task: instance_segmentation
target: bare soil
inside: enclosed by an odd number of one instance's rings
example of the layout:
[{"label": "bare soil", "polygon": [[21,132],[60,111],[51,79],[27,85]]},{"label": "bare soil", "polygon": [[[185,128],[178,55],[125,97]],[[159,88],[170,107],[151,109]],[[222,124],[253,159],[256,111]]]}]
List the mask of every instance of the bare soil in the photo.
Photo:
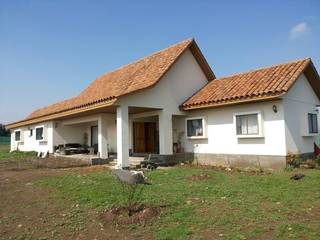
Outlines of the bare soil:
[{"label": "bare soil", "polygon": [[[125,228],[120,228],[107,224],[103,225],[99,219],[99,214],[94,209],[90,209],[84,206],[80,206],[66,199],[62,202],[58,202],[54,192],[35,186],[33,182],[42,178],[50,176],[58,176],[79,173],[83,173],[101,171],[105,171],[105,167],[101,166],[61,169],[37,168],[29,158],[24,161],[20,159],[18,164],[16,161],[2,161],[0,169],[0,239],[143,239],[143,236],[134,236],[128,232]],[[53,160],[49,159],[47,163],[41,162],[47,166],[55,166]]]},{"label": "bare soil", "polygon": [[155,207],[143,205],[134,205],[130,207],[122,207],[114,208],[107,212],[101,215],[101,219],[108,225],[114,223],[118,225],[137,224],[141,224],[143,225],[155,218],[160,214],[160,209]]}]

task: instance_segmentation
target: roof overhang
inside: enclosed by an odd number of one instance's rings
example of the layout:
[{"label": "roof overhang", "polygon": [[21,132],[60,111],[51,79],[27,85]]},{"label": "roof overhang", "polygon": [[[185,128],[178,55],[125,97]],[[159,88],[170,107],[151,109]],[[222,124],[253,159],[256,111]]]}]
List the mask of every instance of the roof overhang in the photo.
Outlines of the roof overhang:
[{"label": "roof overhang", "polygon": [[320,100],[320,78],[318,73],[312,61],[310,60],[309,64],[306,67],[303,72],[312,88],[316,94],[319,100]]},{"label": "roof overhang", "polygon": [[195,40],[193,39],[189,46],[189,49],[195,58],[199,65],[202,70],[206,76],[208,80],[209,81],[210,81],[216,78],[213,71],[207,61],[197,44]]},{"label": "roof overhang", "polygon": [[87,112],[91,112],[97,110],[102,109],[113,106],[113,105],[117,99],[115,97],[114,99],[100,102],[68,110],[55,113],[42,116],[33,118],[29,118],[16,122],[5,125],[7,129],[12,129],[20,127],[27,125],[34,124],[42,122],[50,121],[67,117],[80,115]]},{"label": "roof overhang", "polygon": [[202,103],[194,105],[186,106],[181,106],[180,109],[186,111],[197,110],[202,109],[215,108],[228,106],[241,104],[259,102],[263,102],[275,100],[280,100],[282,96],[286,94],[287,93],[283,93],[279,94],[270,96],[261,96],[248,98],[240,99],[235,99],[226,101],[207,103]]}]

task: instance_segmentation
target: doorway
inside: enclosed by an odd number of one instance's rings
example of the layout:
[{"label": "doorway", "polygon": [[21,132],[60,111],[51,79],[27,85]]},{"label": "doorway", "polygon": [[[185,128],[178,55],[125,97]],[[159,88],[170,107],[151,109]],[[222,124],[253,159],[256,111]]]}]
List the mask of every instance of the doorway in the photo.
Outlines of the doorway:
[{"label": "doorway", "polygon": [[156,142],[157,137],[156,124],[155,122],[133,122],[133,149],[134,153],[157,153],[157,140]]},{"label": "doorway", "polygon": [[95,148],[94,149],[94,152],[97,153],[98,151],[98,126],[91,126],[91,147]]}]

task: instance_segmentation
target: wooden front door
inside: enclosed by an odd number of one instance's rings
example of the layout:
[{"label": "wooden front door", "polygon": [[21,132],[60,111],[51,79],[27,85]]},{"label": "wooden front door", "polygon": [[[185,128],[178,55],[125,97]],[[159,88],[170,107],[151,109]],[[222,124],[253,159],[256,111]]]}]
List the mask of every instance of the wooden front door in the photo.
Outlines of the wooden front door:
[{"label": "wooden front door", "polygon": [[133,138],[134,152],[137,153],[155,153],[156,151],[156,124],[152,122],[134,122],[133,125]]}]

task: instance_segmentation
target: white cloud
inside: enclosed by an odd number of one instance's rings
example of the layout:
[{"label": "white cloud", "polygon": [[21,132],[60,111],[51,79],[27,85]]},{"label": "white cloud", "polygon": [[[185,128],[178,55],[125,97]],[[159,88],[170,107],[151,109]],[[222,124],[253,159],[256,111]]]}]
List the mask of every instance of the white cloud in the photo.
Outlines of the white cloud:
[{"label": "white cloud", "polygon": [[301,37],[305,35],[310,31],[309,27],[306,22],[302,22],[298,24],[293,27],[290,31],[289,38],[291,39],[295,39]]}]

